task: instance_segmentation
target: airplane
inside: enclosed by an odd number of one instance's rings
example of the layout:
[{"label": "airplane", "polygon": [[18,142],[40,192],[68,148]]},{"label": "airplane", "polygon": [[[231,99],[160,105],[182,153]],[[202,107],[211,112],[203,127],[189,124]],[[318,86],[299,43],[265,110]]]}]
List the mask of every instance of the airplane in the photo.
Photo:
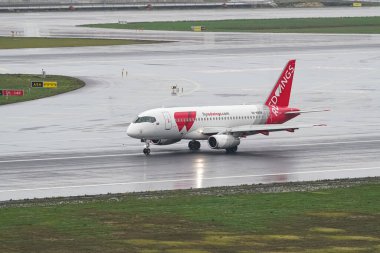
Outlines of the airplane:
[{"label": "airplane", "polygon": [[190,150],[199,150],[201,145],[198,140],[207,140],[208,144],[211,149],[225,149],[227,153],[235,153],[240,143],[240,139],[250,135],[260,134],[267,135],[271,132],[286,131],[293,132],[297,129],[324,125],[301,125],[297,126],[281,125],[290,120],[303,113],[313,112],[328,111],[329,110],[318,110],[302,111],[288,106],[290,98],[296,60],[292,59],[287,63],[279,78],[264,104],[256,105],[201,106],[199,107],[186,107],[158,108],[142,112],[132,121],[127,130],[127,135],[133,138],[139,139],[146,144],[142,152],[146,155],[150,154],[150,144],[157,145],[168,145],[179,142],[183,139],[190,140],[188,146]]}]

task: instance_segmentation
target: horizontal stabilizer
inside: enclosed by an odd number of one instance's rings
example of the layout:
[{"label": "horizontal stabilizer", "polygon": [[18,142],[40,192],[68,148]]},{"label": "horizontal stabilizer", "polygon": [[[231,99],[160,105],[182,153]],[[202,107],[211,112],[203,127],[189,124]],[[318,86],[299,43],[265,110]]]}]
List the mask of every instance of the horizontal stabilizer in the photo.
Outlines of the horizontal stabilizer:
[{"label": "horizontal stabilizer", "polygon": [[285,112],[286,115],[291,114],[296,114],[309,113],[318,112],[322,112],[331,111],[328,109],[316,109],[316,110],[300,111],[291,111]]}]

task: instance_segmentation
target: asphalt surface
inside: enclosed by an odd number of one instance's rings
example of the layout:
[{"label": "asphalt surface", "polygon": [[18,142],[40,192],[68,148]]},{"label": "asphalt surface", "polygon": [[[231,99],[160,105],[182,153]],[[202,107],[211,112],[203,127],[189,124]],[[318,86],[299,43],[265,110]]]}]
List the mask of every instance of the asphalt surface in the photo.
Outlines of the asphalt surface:
[{"label": "asphalt surface", "polygon": [[[0,16],[0,34],[5,35],[10,28],[33,36],[58,36],[162,39],[176,42],[152,45],[41,49],[1,50],[0,73],[40,73],[42,68],[49,74],[61,74],[79,77],[87,82],[86,88],[54,97],[0,107],[1,122],[0,143],[0,200],[41,197],[184,188],[334,178],[380,176],[380,128],[379,99],[380,35],[250,34],[130,31],[79,28],[72,25],[85,23],[110,22],[120,15],[127,15],[130,21],[157,20],[220,18],[259,17],[358,16],[380,15],[380,8],[364,8],[359,11],[352,8],[332,9],[244,10],[229,10],[134,12],[44,13],[5,14]],[[218,105],[260,103],[264,101],[286,62],[292,58],[297,59],[291,105],[302,109],[329,108],[330,112],[301,115],[292,124],[326,123],[326,127],[301,130],[294,133],[274,133],[269,136],[251,136],[241,142],[237,155],[227,155],[222,151],[210,150],[204,141],[199,152],[188,151],[186,141],[168,146],[152,146],[152,156],[146,158],[142,153],[142,143],[126,136],[126,128],[135,115],[144,110],[166,106]],[[172,97],[170,87],[173,83],[184,89],[184,93]],[[128,75],[121,76],[122,69],[128,70]],[[27,26],[25,19],[32,20]]]}]

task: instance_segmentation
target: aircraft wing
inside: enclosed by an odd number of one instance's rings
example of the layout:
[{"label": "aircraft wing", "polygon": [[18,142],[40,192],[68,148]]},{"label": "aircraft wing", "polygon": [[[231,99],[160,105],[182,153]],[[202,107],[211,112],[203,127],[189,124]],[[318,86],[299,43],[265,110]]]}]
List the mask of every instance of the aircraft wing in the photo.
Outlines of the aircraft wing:
[{"label": "aircraft wing", "polygon": [[270,132],[284,131],[293,132],[301,128],[309,128],[317,126],[326,126],[322,124],[316,125],[300,125],[296,126],[277,124],[268,124],[264,125],[246,125],[235,127],[222,129],[217,127],[207,128],[202,129],[202,133],[206,135],[221,134],[232,134],[237,137],[241,137],[250,135],[259,134],[269,135]]},{"label": "aircraft wing", "polygon": [[207,135],[211,135],[209,136],[214,135],[220,133],[224,131],[229,128],[223,127],[205,127],[199,131],[202,132],[200,133]]}]

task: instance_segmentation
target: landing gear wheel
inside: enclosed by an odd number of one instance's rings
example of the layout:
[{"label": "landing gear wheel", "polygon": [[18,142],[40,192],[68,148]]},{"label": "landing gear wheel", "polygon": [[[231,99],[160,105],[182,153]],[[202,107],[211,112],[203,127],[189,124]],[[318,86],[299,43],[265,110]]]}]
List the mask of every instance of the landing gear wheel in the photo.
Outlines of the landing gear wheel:
[{"label": "landing gear wheel", "polygon": [[150,155],[150,149],[149,148],[145,148],[144,147],[143,152],[146,156]]},{"label": "landing gear wheel", "polygon": [[238,148],[236,145],[235,147],[229,148],[226,149],[226,153],[236,153],[236,152]]},{"label": "landing gear wheel", "polygon": [[199,141],[190,141],[188,145],[189,149],[192,150],[199,150],[201,145]]},{"label": "landing gear wheel", "polygon": [[143,152],[146,156],[150,155],[150,150],[151,152],[150,147],[150,140],[145,140],[145,149],[144,147]]},{"label": "landing gear wheel", "polygon": [[195,141],[195,150],[199,150],[201,146],[200,142],[199,141]]}]

